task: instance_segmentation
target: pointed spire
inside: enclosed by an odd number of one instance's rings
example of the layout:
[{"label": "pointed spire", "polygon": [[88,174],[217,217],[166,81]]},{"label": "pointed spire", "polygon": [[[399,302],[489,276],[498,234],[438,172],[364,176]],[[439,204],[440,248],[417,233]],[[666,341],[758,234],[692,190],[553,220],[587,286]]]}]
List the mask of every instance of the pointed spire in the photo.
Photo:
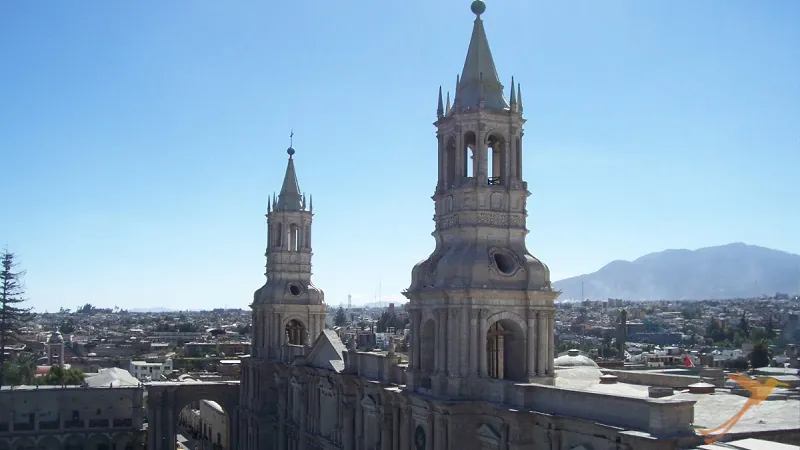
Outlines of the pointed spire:
[{"label": "pointed spire", "polygon": [[268,208],[267,213],[270,213],[272,210],[272,200],[270,197],[268,200]]},{"label": "pointed spire", "polygon": [[313,211],[313,195],[309,195],[309,211]]},{"label": "pointed spire", "polygon": [[445,114],[446,116],[450,114],[451,108],[450,94],[448,90],[447,95],[447,97],[445,109]]},{"label": "pointed spire", "polygon": [[276,209],[292,211],[297,211],[302,209],[302,196],[297,179],[293,158],[295,151],[293,147],[289,147],[287,151],[289,158],[281,191],[280,192]]},{"label": "pointed spire", "polygon": [[511,84],[510,101],[510,105],[512,110],[515,110],[517,105],[516,94],[514,79],[513,75],[512,77]]},{"label": "pointed spire", "polygon": [[441,86],[439,87],[438,98],[437,113],[437,117],[441,118],[444,114],[444,110],[442,94],[442,88]]},{"label": "pointed spire", "polygon": [[520,84],[518,82],[517,87],[518,106],[518,110],[521,114],[523,110],[522,93]]},{"label": "pointed spire", "polygon": [[462,73],[458,82],[455,99],[460,108],[479,108],[482,101],[484,108],[492,110],[501,110],[508,109],[509,105],[504,97],[503,87],[499,80],[482,21],[481,16],[485,10],[485,3],[481,0],[475,0],[472,4],[471,8],[476,17],[469,46]]}]

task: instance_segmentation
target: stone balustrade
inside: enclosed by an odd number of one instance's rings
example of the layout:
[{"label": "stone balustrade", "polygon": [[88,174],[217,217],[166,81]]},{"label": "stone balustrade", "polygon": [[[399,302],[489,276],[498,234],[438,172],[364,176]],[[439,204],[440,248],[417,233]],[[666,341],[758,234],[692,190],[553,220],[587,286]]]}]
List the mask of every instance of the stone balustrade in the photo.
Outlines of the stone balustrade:
[{"label": "stone balustrade", "polygon": [[585,419],[617,427],[647,432],[656,436],[682,436],[694,433],[692,426],[694,419],[694,401],[629,397],[620,395],[588,392],[581,390],[534,384],[515,384],[516,392],[507,399],[507,403],[512,403],[519,407],[539,412]]}]

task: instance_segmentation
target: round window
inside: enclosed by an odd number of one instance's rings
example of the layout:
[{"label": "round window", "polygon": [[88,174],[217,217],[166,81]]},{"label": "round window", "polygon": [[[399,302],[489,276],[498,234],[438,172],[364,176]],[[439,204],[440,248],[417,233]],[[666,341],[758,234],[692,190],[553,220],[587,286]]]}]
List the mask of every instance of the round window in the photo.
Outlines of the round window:
[{"label": "round window", "polygon": [[499,271],[506,275],[510,275],[514,273],[517,267],[516,261],[510,256],[504,253],[498,252],[494,253],[493,257],[495,265]]},{"label": "round window", "polygon": [[300,287],[299,286],[295,284],[291,284],[289,287],[289,290],[292,295],[296,296],[300,295],[301,291]]}]

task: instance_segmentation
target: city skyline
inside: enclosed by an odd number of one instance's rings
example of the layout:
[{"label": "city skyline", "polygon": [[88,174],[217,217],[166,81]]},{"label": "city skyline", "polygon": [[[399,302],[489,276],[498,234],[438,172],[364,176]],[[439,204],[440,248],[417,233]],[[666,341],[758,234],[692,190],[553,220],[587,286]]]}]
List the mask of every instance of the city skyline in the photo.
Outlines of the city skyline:
[{"label": "city skyline", "polygon": [[[433,249],[431,233],[436,154],[435,128],[436,85],[451,93],[470,30],[463,1],[440,4],[366,5],[356,10],[322,2],[310,10],[293,5],[223,7],[202,2],[188,12],[175,5],[160,6],[160,18],[129,5],[49,7],[12,5],[0,24],[0,37],[13,42],[0,56],[17,63],[4,75],[3,92],[11,107],[0,113],[0,144],[12,173],[0,180],[4,192],[20,193],[0,199],[0,207],[14,218],[0,232],[27,272],[28,295],[37,311],[92,302],[97,306],[194,308],[246,307],[263,278],[267,199],[280,189],[292,129],[300,188],[314,197],[314,279],[331,305],[372,302],[379,285],[384,302],[403,300],[400,291],[408,286],[412,266]],[[507,92],[512,75],[522,86],[527,116],[524,177],[532,194],[528,201],[528,248],[550,266],[553,280],[591,272],[616,259],[631,259],[668,248],[695,248],[741,241],[800,254],[792,226],[800,216],[788,207],[799,191],[788,180],[800,161],[791,120],[800,113],[800,88],[792,78],[798,67],[800,32],[788,26],[800,13],[800,7],[787,1],[760,8],[741,2],[691,4],[581,5],[578,11],[553,5],[518,3],[488,11],[487,33]],[[418,33],[402,32],[407,14],[422,23]]]}]

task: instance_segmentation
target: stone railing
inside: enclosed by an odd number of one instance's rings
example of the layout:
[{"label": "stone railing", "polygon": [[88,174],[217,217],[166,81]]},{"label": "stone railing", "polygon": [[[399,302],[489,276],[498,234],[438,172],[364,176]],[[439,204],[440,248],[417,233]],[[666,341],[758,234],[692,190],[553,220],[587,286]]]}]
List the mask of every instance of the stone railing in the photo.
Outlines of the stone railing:
[{"label": "stone railing", "polygon": [[614,375],[618,377],[618,382],[632,384],[662,387],[666,387],[676,389],[686,388],[690,385],[702,381],[700,376],[669,374],[647,371],[609,370],[604,368],[603,372]]},{"label": "stone railing", "polygon": [[401,385],[405,384],[405,364],[400,364],[400,357],[395,354],[390,354],[379,352],[369,352],[345,351],[343,353],[346,371],[364,378],[394,384]]},{"label": "stone railing", "polygon": [[592,393],[580,390],[563,388],[534,384],[515,384],[514,388],[506,391],[506,403],[534,411],[550,414],[579,418],[617,427],[647,432],[656,436],[682,436],[694,433],[692,426],[694,419],[694,401],[663,399],[640,398],[600,393]]}]

